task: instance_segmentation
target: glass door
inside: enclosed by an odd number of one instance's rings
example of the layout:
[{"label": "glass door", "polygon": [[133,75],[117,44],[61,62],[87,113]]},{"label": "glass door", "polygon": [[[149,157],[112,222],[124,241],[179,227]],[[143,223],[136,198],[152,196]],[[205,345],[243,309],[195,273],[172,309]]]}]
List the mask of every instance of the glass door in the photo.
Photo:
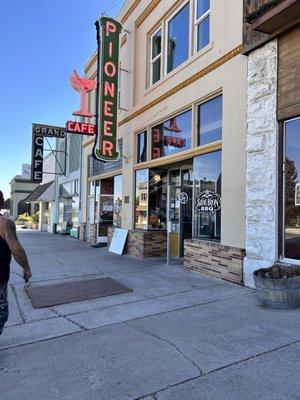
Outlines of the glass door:
[{"label": "glass door", "polygon": [[175,259],[183,258],[184,252],[184,239],[191,238],[192,236],[192,195],[193,191],[192,180],[192,169],[177,169],[169,171],[168,209],[168,247],[169,257]]},{"label": "glass door", "polygon": [[284,155],[283,160],[284,164],[283,181],[284,185],[283,200],[283,217],[284,221],[283,240],[283,254],[284,258],[300,261],[300,118],[296,118],[285,122],[284,127]]}]

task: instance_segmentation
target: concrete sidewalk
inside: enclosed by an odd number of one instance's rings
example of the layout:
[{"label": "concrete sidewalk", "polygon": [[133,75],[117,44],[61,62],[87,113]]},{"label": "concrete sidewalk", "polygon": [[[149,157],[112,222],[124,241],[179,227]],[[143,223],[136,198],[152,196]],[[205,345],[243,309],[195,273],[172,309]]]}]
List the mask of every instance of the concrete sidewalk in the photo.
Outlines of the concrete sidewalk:
[{"label": "concrete sidewalk", "polygon": [[300,399],[300,385],[299,373],[300,363],[300,311],[281,311],[264,309],[258,303],[254,291],[204,276],[185,272],[181,265],[166,267],[164,260],[142,260],[127,256],[119,256],[108,253],[106,249],[93,249],[86,243],[63,237],[29,231],[20,233],[20,238],[27,250],[33,272],[32,284],[44,285],[59,282],[109,276],[133,289],[132,293],[74,303],[43,309],[34,309],[24,290],[19,268],[13,264],[9,293],[10,305],[10,319],[0,339],[0,377],[1,399],[6,400],[41,398],[47,400],[83,399],[120,400],[144,399],[148,400],[243,399]]}]

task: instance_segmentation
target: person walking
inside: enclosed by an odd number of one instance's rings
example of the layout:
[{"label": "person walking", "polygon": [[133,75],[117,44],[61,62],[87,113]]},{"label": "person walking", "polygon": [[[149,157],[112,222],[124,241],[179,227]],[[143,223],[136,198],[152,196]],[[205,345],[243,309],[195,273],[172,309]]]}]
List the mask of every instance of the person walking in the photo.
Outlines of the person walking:
[{"label": "person walking", "polygon": [[[15,223],[9,219],[0,214],[0,335],[1,335],[5,324],[8,318],[8,312],[7,290],[10,274],[10,270],[11,254],[18,264],[22,267],[24,279],[28,280],[32,277],[31,271],[26,254],[17,237]],[[3,194],[0,190],[0,210],[2,209],[4,202]]]}]

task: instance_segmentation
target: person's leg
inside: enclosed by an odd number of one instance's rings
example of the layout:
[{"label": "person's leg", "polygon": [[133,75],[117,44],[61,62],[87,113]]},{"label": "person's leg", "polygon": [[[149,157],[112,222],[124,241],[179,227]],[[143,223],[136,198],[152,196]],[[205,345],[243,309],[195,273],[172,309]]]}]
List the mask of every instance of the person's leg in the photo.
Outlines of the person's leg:
[{"label": "person's leg", "polygon": [[8,310],[7,291],[7,283],[1,283],[0,281],[0,335],[1,335],[5,324],[8,318]]}]

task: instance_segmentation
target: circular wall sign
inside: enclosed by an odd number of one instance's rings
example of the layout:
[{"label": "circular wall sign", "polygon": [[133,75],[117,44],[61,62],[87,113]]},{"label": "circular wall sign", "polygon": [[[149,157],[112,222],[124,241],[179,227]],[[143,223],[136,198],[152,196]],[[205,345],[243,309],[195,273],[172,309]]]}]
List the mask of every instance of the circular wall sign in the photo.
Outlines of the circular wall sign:
[{"label": "circular wall sign", "polygon": [[181,204],[186,204],[188,201],[188,197],[187,193],[183,192],[182,192],[178,195],[177,199],[180,203]]}]

